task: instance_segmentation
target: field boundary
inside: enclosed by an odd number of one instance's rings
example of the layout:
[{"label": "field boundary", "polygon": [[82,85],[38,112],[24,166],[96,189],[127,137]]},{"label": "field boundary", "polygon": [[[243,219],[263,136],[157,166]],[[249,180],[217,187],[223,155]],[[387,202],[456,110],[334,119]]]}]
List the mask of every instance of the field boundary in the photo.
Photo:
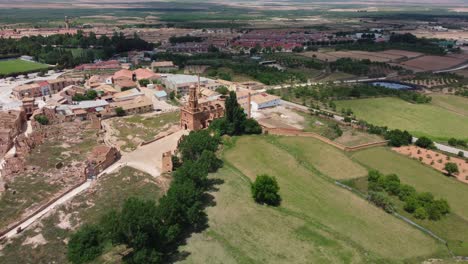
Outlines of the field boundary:
[{"label": "field boundary", "polygon": [[388,144],[387,140],[378,142],[368,143],[350,147],[333,141],[327,138],[315,133],[311,132],[305,132],[298,129],[286,128],[268,128],[263,126],[264,135],[265,134],[284,136],[290,136],[309,137],[317,139],[325,143],[333,146],[343,151],[350,152],[356,151],[368,148],[380,146],[384,146]]}]

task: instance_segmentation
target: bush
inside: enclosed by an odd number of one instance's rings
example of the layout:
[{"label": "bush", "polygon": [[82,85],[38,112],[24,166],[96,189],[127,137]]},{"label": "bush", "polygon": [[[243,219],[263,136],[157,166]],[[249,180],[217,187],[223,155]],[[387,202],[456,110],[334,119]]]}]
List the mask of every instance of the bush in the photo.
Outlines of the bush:
[{"label": "bush", "polygon": [[276,179],[265,174],[263,175],[258,175],[255,180],[251,187],[252,196],[256,202],[262,204],[266,204],[274,206],[278,206],[281,201],[281,196],[278,194],[279,188]]},{"label": "bush", "polygon": [[117,115],[118,116],[125,116],[126,112],[125,111],[122,107],[117,107],[116,109],[115,107],[115,112]]},{"label": "bush", "polygon": [[394,208],[393,204],[387,194],[386,194],[382,192],[369,192],[369,194],[368,199],[377,206],[382,208],[383,209],[388,213],[392,213],[394,212]]},{"label": "bush", "polygon": [[244,121],[244,130],[245,134],[261,134],[262,132],[262,128],[258,122],[254,119],[250,118]]},{"label": "bush", "polygon": [[427,218],[428,217],[428,213],[426,211],[423,207],[421,207],[417,208],[414,212],[414,217],[417,219],[423,220]]},{"label": "bush", "polygon": [[225,86],[221,86],[217,88],[216,89],[215,91],[222,95],[227,95],[229,92],[228,88]]},{"label": "bush", "polygon": [[385,139],[389,141],[388,145],[395,147],[399,147],[405,145],[410,145],[412,142],[412,136],[409,132],[396,129],[397,130],[388,131],[385,135]]},{"label": "bush", "polygon": [[464,157],[464,152],[463,151],[459,151],[457,155],[462,158]]},{"label": "bush", "polygon": [[446,162],[444,169],[447,171],[448,175],[452,175],[459,172],[459,171],[458,167],[456,163],[448,162],[447,164]]},{"label": "bush", "polygon": [[418,208],[421,206],[418,199],[417,200],[416,196],[409,196],[406,200],[404,207],[404,210],[408,212],[408,213],[412,213]]},{"label": "bush", "polygon": [[103,235],[101,230],[98,226],[90,225],[85,225],[79,229],[76,233],[72,235],[68,244],[68,249],[67,256],[70,261],[75,264],[85,263],[90,261],[94,259],[99,256],[102,252],[104,247],[103,244]]},{"label": "bush", "polygon": [[398,196],[401,201],[405,201],[410,197],[415,195],[416,193],[416,191],[414,187],[405,184],[401,184],[403,185],[400,185],[400,189],[398,195]]},{"label": "bush", "polygon": [[48,118],[44,115],[36,115],[34,116],[35,122],[36,120],[39,124],[44,125],[48,125],[49,123],[49,122]]},{"label": "bush", "polygon": [[421,137],[420,139],[419,137],[417,141],[416,139],[415,145],[422,148],[430,149],[434,148],[434,144],[432,140],[426,137]]}]

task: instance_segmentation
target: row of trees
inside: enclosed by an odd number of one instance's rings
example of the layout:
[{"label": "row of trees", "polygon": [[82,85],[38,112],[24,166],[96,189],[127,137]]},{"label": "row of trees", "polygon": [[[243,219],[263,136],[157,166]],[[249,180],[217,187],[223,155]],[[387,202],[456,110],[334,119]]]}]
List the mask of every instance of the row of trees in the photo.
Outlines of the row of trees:
[{"label": "row of trees", "polygon": [[427,54],[440,55],[445,55],[445,50],[432,40],[423,38],[418,38],[410,33],[406,33],[404,34],[392,34],[388,42],[381,42],[377,43],[372,39],[361,39],[355,43],[349,44],[337,45],[336,50],[353,50],[376,51],[381,51],[391,49],[398,49],[419,52]]},{"label": "row of trees", "polygon": [[[81,31],[74,35],[68,34],[59,34],[46,37],[42,36],[38,36],[24,37],[19,40],[0,38],[0,55],[28,55],[33,56],[35,60],[49,64],[56,64],[60,67],[72,67],[82,63],[86,63],[91,62],[96,59],[109,59],[113,54],[135,50],[149,50],[153,48],[153,44],[147,42],[139,38],[136,34],[131,38],[127,38],[121,33],[116,33],[110,38],[106,36],[98,37],[92,32],[87,36]],[[74,56],[72,50],[79,48],[85,50],[78,56]],[[95,51],[100,49],[100,53]]]},{"label": "row of trees", "polygon": [[404,210],[411,214],[418,219],[422,219],[439,220],[450,212],[450,207],[445,199],[435,199],[432,193],[427,192],[419,193],[412,186],[401,183],[399,178],[396,174],[384,175],[378,171],[373,170],[368,173],[368,181],[369,199],[389,213],[394,211],[393,203],[388,195],[398,197],[404,204]]},{"label": "row of trees", "polygon": [[[351,86],[350,85],[334,84],[329,84],[325,85],[321,85],[307,86],[291,88],[290,94],[297,98],[312,99],[326,103],[330,100],[343,100],[355,98],[382,97],[389,96],[393,96],[412,103],[429,103],[432,99],[431,97],[411,90],[405,90],[391,89],[379,86],[375,86],[368,84],[355,84]],[[278,91],[271,90],[270,93],[278,93]]]},{"label": "row of trees", "polygon": [[123,258],[124,263],[146,264],[151,263],[161,263],[168,260],[176,255],[178,247],[191,232],[202,230],[206,226],[207,218],[204,209],[206,201],[206,192],[214,183],[207,178],[208,172],[213,172],[222,166],[222,161],[217,158],[215,153],[220,143],[220,136],[211,136],[209,131],[204,130],[191,133],[181,139],[178,148],[180,154],[176,159],[183,162],[175,164],[177,168],[173,174],[173,180],[167,193],[160,199],[158,204],[154,201],[135,198],[128,199],[120,210],[113,210],[108,213],[96,224],[83,226],[72,236],[68,245],[68,259],[73,263],[85,263],[93,260],[102,254],[106,246],[124,245],[130,249]]}]

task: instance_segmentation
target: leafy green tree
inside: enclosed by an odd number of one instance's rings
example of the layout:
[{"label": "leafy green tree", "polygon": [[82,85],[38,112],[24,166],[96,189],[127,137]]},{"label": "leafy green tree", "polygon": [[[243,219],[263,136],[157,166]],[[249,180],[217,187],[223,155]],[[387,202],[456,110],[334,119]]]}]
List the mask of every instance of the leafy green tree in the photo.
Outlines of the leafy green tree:
[{"label": "leafy green tree", "polygon": [[281,202],[281,198],[279,194],[279,187],[276,178],[264,174],[262,175],[258,175],[255,180],[251,187],[252,196],[256,202],[262,204],[266,204],[274,206],[278,206]]},{"label": "leafy green tree", "polygon": [[34,116],[35,122],[36,120],[39,124],[43,125],[47,125],[49,124],[49,120],[45,115],[39,114],[40,115],[36,115]]},{"label": "leafy green tree", "polygon": [[390,147],[391,146],[398,147],[406,145],[410,145],[412,142],[412,136],[409,132],[396,129],[397,130],[388,131],[385,135],[385,139],[390,141],[389,142]]},{"label": "leafy green tree", "polygon": [[138,81],[139,85],[143,87],[147,87],[150,82],[148,79],[142,79]]},{"label": "leafy green tree", "polygon": [[103,235],[101,230],[98,226],[92,225],[83,225],[76,233],[72,235],[68,244],[68,250],[67,254],[69,261],[75,264],[79,264],[88,262],[95,259],[97,257],[102,253],[104,247],[103,242]]},{"label": "leafy green tree", "polygon": [[430,149],[434,148],[434,144],[432,140],[426,137],[421,137],[420,139],[419,137],[417,141],[416,139],[415,145],[422,148]]},{"label": "leafy green tree", "polygon": [[125,116],[126,112],[125,111],[122,107],[117,107],[116,109],[115,107],[115,112],[117,116]]},{"label": "leafy green tree", "polygon": [[411,196],[407,198],[405,203],[404,206],[404,210],[410,213],[413,213],[416,209],[420,207],[421,205],[416,197],[417,196]]},{"label": "leafy green tree", "polygon": [[444,168],[450,176],[459,172],[459,171],[458,167],[456,163],[455,163],[450,162],[446,163]]},{"label": "leafy green tree", "polygon": [[190,160],[194,161],[199,159],[204,150],[215,152],[218,148],[220,142],[220,138],[216,135],[212,136],[209,130],[202,130],[198,131],[193,131],[188,135],[182,137],[180,141],[178,146],[178,150],[181,154],[183,161]]},{"label": "leafy green tree", "polygon": [[197,162],[200,163],[203,168],[207,168],[210,173],[216,172],[217,170],[223,166],[223,162],[216,156],[214,152],[210,151],[204,150],[201,155]]},{"label": "leafy green tree", "polygon": [[415,188],[409,185],[403,184],[401,186],[400,184],[400,189],[398,193],[398,196],[401,201],[405,201],[410,197],[414,196],[416,193],[416,192]]},{"label": "leafy green tree", "polygon": [[388,197],[388,195],[382,192],[374,192],[370,191],[368,195],[368,199],[377,206],[382,208],[383,209],[388,213],[390,213],[394,212],[394,206],[392,202],[391,201],[390,197]]},{"label": "leafy green tree", "polygon": [[250,118],[244,121],[244,130],[245,134],[261,134],[262,132],[262,128],[258,122],[254,119]]},{"label": "leafy green tree", "polygon": [[414,212],[414,214],[413,214],[416,219],[424,220],[424,219],[428,218],[428,214],[424,207],[421,207],[417,208]]},{"label": "leafy green tree", "polygon": [[216,89],[215,91],[222,95],[227,95],[229,92],[228,88],[225,86],[221,86],[217,88]]}]

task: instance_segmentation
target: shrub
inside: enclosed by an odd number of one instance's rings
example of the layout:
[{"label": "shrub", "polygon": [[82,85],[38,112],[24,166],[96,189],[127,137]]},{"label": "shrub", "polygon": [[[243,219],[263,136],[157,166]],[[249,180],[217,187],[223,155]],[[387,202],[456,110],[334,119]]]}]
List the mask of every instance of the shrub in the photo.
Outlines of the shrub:
[{"label": "shrub", "polygon": [[98,226],[90,225],[85,225],[79,229],[76,233],[71,236],[68,246],[68,250],[67,254],[68,258],[71,262],[76,264],[85,263],[90,261],[94,259],[101,254],[104,247],[102,241],[103,243],[103,235],[101,229],[98,228]]},{"label": "shrub", "polygon": [[414,212],[414,217],[417,219],[423,220],[427,218],[428,217],[428,213],[426,211],[423,207],[421,207],[417,208]]},{"label": "shrub", "polygon": [[447,164],[446,162],[444,169],[447,171],[448,175],[452,175],[459,172],[459,171],[458,167],[456,163],[448,162]]},{"label": "shrub", "polygon": [[126,112],[125,111],[122,107],[117,107],[116,109],[115,107],[115,112],[117,115],[118,116],[125,116]]},{"label": "shrub", "polygon": [[398,193],[398,196],[401,201],[405,201],[410,197],[415,195],[416,193],[416,192],[415,188],[409,185],[403,184],[401,186],[400,184],[400,189]]},{"label": "shrub", "polygon": [[369,192],[369,194],[368,199],[377,206],[382,208],[383,209],[388,213],[390,213],[394,212],[394,209],[393,204],[387,194],[386,194],[382,192]]},{"label": "shrub", "polygon": [[244,121],[244,130],[245,134],[261,134],[262,132],[262,128],[258,122],[254,119],[250,118]]},{"label": "shrub", "polygon": [[275,206],[279,205],[281,201],[281,196],[278,194],[279,188],[276,179],[265,174],[263,175],[258,175],[255,180],[251,187],[252,196],[257,203],[264,204]]},{"label": "shrub", "polygon": [[457,155],[462,158],[464,157],[464,152],[463,151],[459,151]]},{"label": "shrub", "polygon": [[390,175],[385,176],[384,181],[384,188],[389,194],[394,195],[398,195],[400,188],[400,180],[398,176],[394,174],[390,174]]},{"label": "shrub", "polygon": [[417,141],[416,139],[415,145],[419,147],[429,149],[434,148],[434,144],[432,140],[426,137],[421,137],[420,139],[419,137]]},{"label": "shrub", "polygon": [[412,137],[410,133],[406,131],[402,131],[398,129],[390,131],[388,131],[385,135],[385,139],[389,141],[388,145],[395,147],[399,147],[404,145],[408,145],[412,143]]},{"label": "shrub", "polygon": [[49,123],[49,122],[48,118],[44,115],[40,114],[41,115],[36,115],[34,116],[35,122],[36,120],[39,124],[44,125],[48,125]]},{"label": "shrub", "polygon": [[377,182],[378,180],[382,175],[379,171],[375,170],[370,170],[368,174],[368,181],[371,182]]},{"label": "shrub", "polygon": [[404,207],[404,210],[408,212],[408,213],[412,213],[418,208],[421,206],[416,196],[409,196],[406,200]]}]

